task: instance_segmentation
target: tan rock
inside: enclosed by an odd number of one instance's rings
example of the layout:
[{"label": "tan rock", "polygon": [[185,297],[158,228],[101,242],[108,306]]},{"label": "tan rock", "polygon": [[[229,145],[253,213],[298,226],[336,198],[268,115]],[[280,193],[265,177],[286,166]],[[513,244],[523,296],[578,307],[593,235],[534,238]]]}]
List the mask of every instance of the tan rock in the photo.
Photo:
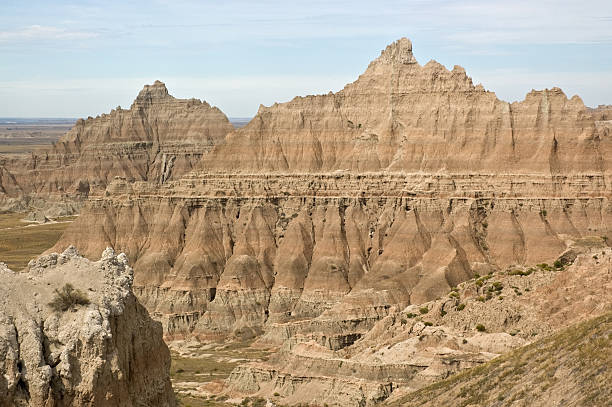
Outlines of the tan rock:
[{"label": "tan rock", "polygon": [[[93,262],[79,256],[73,247],[60,254],[54,253],[30,262],[27,273],[14,273],[0,263],[0,396],[0,406],[35,406],[54,405],[77,406],[87,405],[128,406],[144,405],[175,406],[175,401],[169,377],[170,354],[162,339],[161,325],[153,320],[131,292],[133,274],[124,254],[116,256],[111,249],[106,250],[99,261]],[[61,289],[67,282],[85,294],[90,304],[70,307],[66,312],[52,310],[49,305],[56,289]]]}]

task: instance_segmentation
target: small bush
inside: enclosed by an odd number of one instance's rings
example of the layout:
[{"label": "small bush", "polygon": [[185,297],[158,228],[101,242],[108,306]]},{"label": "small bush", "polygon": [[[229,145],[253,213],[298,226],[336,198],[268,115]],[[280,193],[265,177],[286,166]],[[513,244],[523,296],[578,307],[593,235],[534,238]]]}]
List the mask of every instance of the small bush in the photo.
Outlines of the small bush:
[{"label": "small bush", "polygon": [[427,326],[433,326],[433,323],[428,321],[424,321],[424,325]]},{"label": "small bush", "polygon": [[415,318],[417,315],[413,313],[407,313],[406,316],[408,318]]},{"label": "small bush", "polygon": [[465,305],[466,304],[462,303],[458,305],[456,309],[459,311],[463,310],[465,307]]},{"label": "small bush", "polygon": [[468,342],[468,340],[464,338],[463,341],[462,339],[463,344],[467,344]]},{"label": "small bush", "polygon": [[556,260],[553,265],[555,269],[559,269],[563,268],[564,264],[561,260]]},{"label": "small bush", "polygon": [[486,330],[485,326],[481,324],[477,324],[476,326],[476,330],[480,332],[482,332],[486,331]]},{"label": "small bush", "polygon": [[547,215],[547,211],[545,210],[541,210],[540,213],[542,216],[546,217]]},{"label": "small bush", "polygon": [[447,312],[441,309],[440,312],[440,316],[442,316],[442,317],[446,315],[447,313]]},{"label": "small bush", "polygon": [[485,298],[483,296],[479,296],[476,300],[481,302],[485,302]]},{"label": "small bush", "polygon": [[400,322],[401,322],[402,325],[406,325],[407,324],[407,320],[403,318],[402,318]]},{"label": "small bush", "polygon": [[67,283],[59,290],[55,288],[55,295],[52,300],[48,305],[55,311],[60,312],[64,312],[79,305],[86,305],[90,303],[89,299],[87,297],[84,293],[79,290],[74,288],[71,284]]},{"label": "small bush", "polygon": [[427,314],[429,311],[428,307],[421,307],[419,310],[420,313],[423,314]]}]

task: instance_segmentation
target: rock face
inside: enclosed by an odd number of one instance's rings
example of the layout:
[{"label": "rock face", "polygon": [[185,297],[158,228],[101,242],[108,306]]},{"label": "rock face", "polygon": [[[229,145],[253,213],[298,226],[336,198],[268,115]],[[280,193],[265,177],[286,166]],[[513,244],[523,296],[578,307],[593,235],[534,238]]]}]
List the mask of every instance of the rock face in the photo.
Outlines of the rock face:
[{"label": "rock face", "polygon": [[463,68],[456,66],[450,71],[434,60],[421,67],[413,57],[411,41],[403,38],[387,47],[357,80],[336,94],[302,97],[269,108],[261,107],[257,115],[245,128],[231,134],[226,143],[204,160],[209,171],[247,172],[314,173],[339,170],[360,173],[375,171],[413,172],[542,174],[595,173],[610,171],[612,143],[598,131],[591,112],[577,95],[570,99],[558,88],[530,92],[523,101],[510,104],[499,100],[494,93],[473,84]]},{"label": "rock face", "polygon": [[90,257],[109,245],[126,253],[135,266],[135,289],[144,305],[163,321],[167,335],[248,335],[262,333],[275,323],[285,323],[287,333],[306,321],[326,314],[348,329],[346,334],[333,339],[336,347],[348,346],[391,311],[435,299],[476,272],[483,274],[515,264],[551,262],[567,248],[568,241],[591,235],[612,237],[611,175],[612,143],[609,127],[577,97],[569,99],[558,89],[530,92],[524,101],[508,104],[474,83],[459,66],[450,71],[434,61],[422,66],[413,59],[411,42],[404,38],[386,48],[358,79],[336,94],[300,97],[286,103],[261,108],[249,125],[234,131],[201,160],[197,170],[159,185],[118,179],[109,183],[104,196],[91,197],[78,221],[68,229],[56,248],[72,243]]},{"label": "rock face", "polygon": [[[336,316],[324,314],[309,323],[279,324],[270,327],[259,343],[274,343],[286,332],[279,351],[266,361],[246,364],[234,369],[227,382],[227,394],[270,397],[274,393],[281,405],[306,403],[342,406],[371,406],[386,400],[397,400],[423,387],[466,369],[481,365],[490,360],[574,324],[612,311],[612,250],[598,238],[578,240],[559,260],[558,269],[545,265],[530,267],[515,267],[465,282],[435,301],[392,310],[349,346],[339,341],[350,331],[351,323],[358,326],[360,319],[350,319],[341,327]],[[484,381],[498,393],[503,393],[510,385],[515,386],[514,397],[530,400],[519,395],[521,387],[531,388],[543,382],[521,379],[505,386],[493,381]],[[458,398],[461,387],[448,386],[448,392],[455,388],[454,398],[448,398],[439,405],[473,405],[458,403],[459,398],[466,400],[478,393],[493,400],[488,391],[471,389]],[[567,380],[576,373],[565,375],[556,360],[565,358],[551,355],[539,361],[537,369],[560,369],[554,376]],[[593,368],[591,372],[599,383],[606,383],[604,369]],[[571,399],[581,397],[581,393],[573,388],[564,388],[565,395]],[[607,354],[605,345],[600,344],[591,354]],[[607,399],[592,385],[591,392],[601,400]],[[555,354],[563,353],[560,348],[553,348]],[[543,389],[539,394],[555,394]],[[493,405],[489,402],[477,405]],[[517,369],[515,364],[508,369]],[[585,368],[582,363],[581,376]]]},{"label": "rock face", "polygon": [[608,314],[573,326],[542,340],[496,359],[477,369],[458,375],[385,405],[398,407],[451,405],[460,406],[485,406],[498,405],[529,406],[582,405],[606,406],[612,398],[612,391],[608,384],[612,378],[609,367],[612,362],[612,356],[609,350],[612,345],[612,312]]},{"label": "rock face", "polygon": [[[15,273],[0,263],[0,406],[175,406],[175,401],[169,377],[170,354],[162,339],[162,326],[153,320],[131,292],[133,273],[124,254],[117,255],[110,249],[105,250],[100,261],[92,262],[78,255],[72,246],[61,254],[54,253],[30,262],[28,273]],[[87,295],[90,304],[73,307],[65,312],[52,310],[49,305],[56,289],[61,289],[67,282]]]},{"label": "rock face", "polygon": [[9,198],[40,197],[46,200],[80,200],[96,193],[103,193],[106,186],[116,177],[122,177],[129,181],[148,181],[160,184],[187,172],[215,145],[223,141],[226,134],[233,129],[227,118],[219,109],[197,99],[177,99],[171,96],[163,83],[157,81],[152,85],[148,85],[141,91],[129,110],[118,108],[107,114],[85,120],[80,119],[71,130],[50,148],[36,153],[26,160],[6,160],[0,168],[0,193],[4,192]]}]

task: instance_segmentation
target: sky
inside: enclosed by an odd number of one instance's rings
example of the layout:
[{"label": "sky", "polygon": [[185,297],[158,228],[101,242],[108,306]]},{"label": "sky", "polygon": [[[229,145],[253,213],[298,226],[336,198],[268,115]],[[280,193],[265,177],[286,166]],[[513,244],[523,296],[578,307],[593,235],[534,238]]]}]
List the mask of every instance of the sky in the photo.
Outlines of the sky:
[{"label": "sky", "polygon": [[612,103],[612,1],[519,0],[505,1],[482,0],[460,1],[432,0],[399,1],[247,0],[206,1],[177,0],[117,1],[111,0],[0,0],[0,117],[86,117],[108,112],[117,106],[128,107],[143,86],[161,79],[175,97],[202,99],[218,107],[231,117],[249,117],[255,114],[260,104],[268,105],[289,100],[295,96],[338,91],[358,77],[386,45],[402,37],[412,39],[415,58],[423,65],[433,58],[449,68],[460,64],[475,81],[508,102],[520,100],[532,89],[561,87],[568,96],[579,94],[587,106]]}]

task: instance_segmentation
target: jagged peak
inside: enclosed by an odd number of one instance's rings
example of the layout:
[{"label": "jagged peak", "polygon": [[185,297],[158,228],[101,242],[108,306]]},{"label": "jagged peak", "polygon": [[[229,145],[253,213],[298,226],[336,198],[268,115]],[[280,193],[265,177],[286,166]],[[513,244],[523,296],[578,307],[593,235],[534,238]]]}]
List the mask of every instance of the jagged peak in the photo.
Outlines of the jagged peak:
[{"label": "jagged peak", "polygon": [[155,100],[158,100],[166,98],[170,96],[168,90],[163,82],[157,80],[151,85],[145,85],[138,95],[132,106],[137,105],[146,105],[151,103]]},{"label": "jagged peak", "polygon": [[413,64],[417,63],[412,51],[412,43],[407,37],[403,37],[398,40],[394,42],[389,45],[382,51],[380,57],[376,60],[384,63],[399,64]]}]

